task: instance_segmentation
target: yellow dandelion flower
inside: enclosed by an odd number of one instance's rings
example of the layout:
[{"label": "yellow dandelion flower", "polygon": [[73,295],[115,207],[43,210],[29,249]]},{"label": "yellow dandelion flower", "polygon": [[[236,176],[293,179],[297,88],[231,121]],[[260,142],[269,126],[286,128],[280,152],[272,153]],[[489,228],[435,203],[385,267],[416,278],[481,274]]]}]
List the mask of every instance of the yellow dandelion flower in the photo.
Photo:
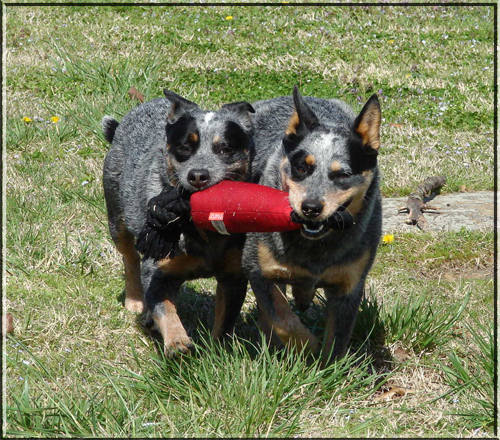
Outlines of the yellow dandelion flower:
[{"label": "yellow dandelion flower", "polygon": [[388,39],[388,44],[392,44],[396,41],[393,39],[389,40]]},{"label": "yellow dandelion flower", "polygon": [[229,15],[231,16],[227,16],[226,15],[225,20],[233,20],[233,16]]},{"label": "yellow dandelion flower", "polygon": [[60,120],[60,118],[56,116],[52,116],[54,117],[51,117],[51,122],[55,124],[59,122],[58,121]]},{"label": "yellow dandelion flower", "polygon": [[390,243],[394,242],[394,235],[390,234],[385,234],[382,239],[383,243],[387,244]]},{"label": "yellow dandelion flower", "polygon": [[410,74],[406,74],[406,78],[409,78],[413,75]]},{"label": "yellow dandelion flower", "polygon": [[28,123],[32,122],[32,119],[28,117],[24,117],[23,120],[24,122]]}]

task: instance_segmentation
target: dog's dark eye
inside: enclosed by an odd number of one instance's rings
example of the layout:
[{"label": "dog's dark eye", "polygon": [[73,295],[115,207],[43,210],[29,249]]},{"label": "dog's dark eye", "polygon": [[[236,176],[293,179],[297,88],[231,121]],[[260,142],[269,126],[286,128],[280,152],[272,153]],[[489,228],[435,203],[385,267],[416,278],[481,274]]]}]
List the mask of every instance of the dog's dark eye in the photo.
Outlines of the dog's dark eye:
[{"label": "dog's dark eye", "polygon": [[349,173],[342,171],[338,171],[334,172],[330,172],[329,174],[329,178],[332,180],[342,180],[350,178],[353,175]]},{"label": "dog's dark eye", "polygon": [[299,165],[300,166],[295,167],[296,171],[300,174],[304,174],[307,173],[307,169],[303,166]]},{"label": "dog's dark eye", "polygon": [[235,151],[226,144],[228,143],[222,142],[215,145],[215,152],[220,155],[223,156],[227,157],[232,155],[234,152]]},{"label": "dog's dark eye", "polygon": [[186,144],[182,144],[177,147],[177,153],[181,155],[186,156],[190,155],[192,150],[190,146]]},{"label": "dog's dark eye", "polygon": [[224,147],[219,150],[219,152],[220,154],[225,155],[229,155],[233,153],[233,150],[231,148],[227,147]]}]

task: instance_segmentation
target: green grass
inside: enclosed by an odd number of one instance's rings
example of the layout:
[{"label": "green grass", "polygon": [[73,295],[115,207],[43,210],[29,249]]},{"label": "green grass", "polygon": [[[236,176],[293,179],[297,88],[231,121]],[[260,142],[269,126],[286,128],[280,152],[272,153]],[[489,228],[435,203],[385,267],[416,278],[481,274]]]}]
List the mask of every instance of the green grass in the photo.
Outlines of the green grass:
[{"label": "green grass", "polygon": [[[267,347],[257,330],[255,300],[251,291],[236,327],[237,338],[224,350],[207,337],[214,316],[214,280],[190,281],[182,292],[179,314],[197,347],[195,354],[175,361],[163,359],[158,341],[145,332],[139,319],[125,311],[120,303],[124,286],[122,262],[110,241],[101,184],[103,160],[108,150],[99,125],[104,114],[120,119],[137,104],[126,93],[133,85],[149,99],[162,96],[162,88],[168,88],[210,109],[228,102],[290,95],[295,83],[305,95],[341,98],[358,110],[370,95],[378,92],[383,110],[381,155],[383,196],[406,196],[429,175],[445,175],[448,181],[442,192],[493,190],[493,8],[461,6],[293,7],[196,6],[154,7],[34,7],[6,7],[6,84],[4,174],[6,199],[4,308],[14,316],[15,332],[5,342],[4,434],[8,436],[137,437],[269,437],[493,437],[493,231],[397,234],[392,244],[381,245],[355,328],[350,356],[322,370],[315,360]],[[322,294],[301,318],[314,333],[322,335],[324,323]],[[385,401],[383,391],[395,385],[413,391]]]}]

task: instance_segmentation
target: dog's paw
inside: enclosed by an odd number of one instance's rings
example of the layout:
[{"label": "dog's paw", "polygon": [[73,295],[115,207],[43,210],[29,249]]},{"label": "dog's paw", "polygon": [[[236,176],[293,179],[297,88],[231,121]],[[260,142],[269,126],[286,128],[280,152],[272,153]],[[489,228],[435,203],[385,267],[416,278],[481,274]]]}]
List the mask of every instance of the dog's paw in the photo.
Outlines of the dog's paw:
[{"label": "dog's paw", "polygon": [[125,298],[125,307],[128,311],[136,313],[143,313],[145,309],[145,305],[143,301],[144,300],[132,298]]},{"label": "dog's paw", "polygon": [[189,354],[194,347],[191,339],[187,336],[179,336],[169,341],[165,341],[164,347],[165,355],[170,358],[175,357],[182,354]]}]

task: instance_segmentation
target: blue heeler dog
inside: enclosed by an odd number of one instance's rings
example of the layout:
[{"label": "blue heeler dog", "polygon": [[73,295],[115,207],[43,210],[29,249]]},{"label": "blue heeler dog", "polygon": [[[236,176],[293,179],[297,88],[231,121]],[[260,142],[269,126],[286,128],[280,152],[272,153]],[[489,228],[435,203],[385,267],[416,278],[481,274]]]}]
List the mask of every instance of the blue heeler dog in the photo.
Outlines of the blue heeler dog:
[{"label": "blue heeler dog", "polygon": [[[103,182],[111,237],[122,256],[125,270],[125,306],[129,311],[141,312],[146,311],[163,337],[165,353],[169,355],[189,351],[192,343],[177,314],[177,300],[180,287],[185,280],[215,276],[217,280],[215,319],[212,335],[217,338],[231,332],[245,297],[247,281],[241,270],[241,257],[245,234],[225,236],[212,232],[199,233],[189,222],[189,195],[226,179],[248,180],[250,176],[250,160],[253,153],[253,127],[250,115],[254,110],[249,103],[239,102],[223,105],[219,111],[203,111],[195,104],[170,91],[164,91],[166,97],[154,99],[137,107],[124,117],[121,123],[108,116],[103,119],[104,137],[113,145],[105,158]],[[162,192],[166,195],[159,223],[160,230],[162,222],[171,229],[178,223],[177,236],[179,243],[169,249],[168,257],[156,262],[154,258],[141,259],[134,245],[147,221],[154,222],[150,200]],[[149,229],[148,233],[155,234],[155,229]],[[186,195],[185,199],[179,198],[179,194]],[[149,240],[156,244],[162,240]]]},{"label": "blue heeler dog", "polygon": [[322,355],[325,363],[346,353],[363,293],[365,280],[373,262],[381,234],[381,203],[377,162],[381,116],[379,101],[376,95],[371,96],[357,117],[347,104],[338,100],[302,97],[296,86],[292,97],[283,97],[254,103],[255,138],[255,157],[252,163],[253,180],[261,184],[288,192],[294,220],[303,224],[298,231],[247,234],[243,255],[243,265],[257,299],[261,328],[270,334],[277,336],[283,345],[290,344],[314,352],[319,349],[318,341],[292,310],[286,297],[286,285],[291,285],[297,309],[302,312],[309,307],[317,288],[323,288],[326,296],[326,323]]}]

